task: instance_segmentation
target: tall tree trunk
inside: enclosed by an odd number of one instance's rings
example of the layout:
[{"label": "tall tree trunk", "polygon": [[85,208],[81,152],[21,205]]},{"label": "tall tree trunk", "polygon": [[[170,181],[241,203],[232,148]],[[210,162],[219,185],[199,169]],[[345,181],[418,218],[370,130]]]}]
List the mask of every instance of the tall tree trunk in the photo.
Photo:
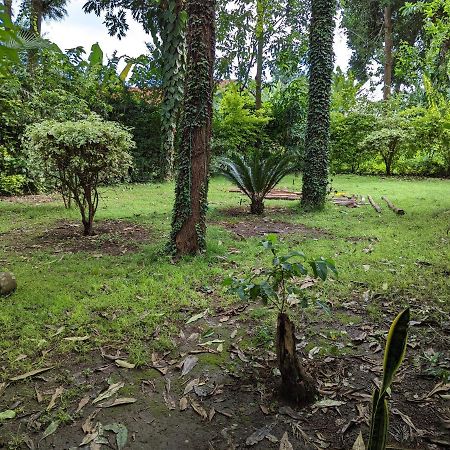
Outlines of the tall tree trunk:
[{"label": "tall tree trunk", "polygon": [[[31,0],[30,19],[30,27],[29,31],[36,36],[41,36],[41,31],[43,15],[43,0]],[[33,49],[28,51],[28,71],[29,73],[33,72],[37,64],[38,56],[38,50]]]},{"label": "tall tree trunk", "polygon": [[328,167],[330,112],[330,103],[333,63],[334,16],[336,11],[336,0],[312,0],[312,10],[310,28],[309,81],[309,100],[306,137],[306,145],[304,163],[302,197],[302,206],[306,209],[320,209],[324,207],[326,197],[328,181]]},{"label": "tall tree trunk", "polygon": [[179,172],[177,178],[170,248],[171,252],[177,256],[193,254],[206,249],[206,224],[205,220],[207,204],[208,180],[212,118],[213,73],[215,54],[215,8],[216,0],[187,0],[186,5],[188,16],[186,44],[187,44],[187,65],[183,114],[181,125],[181,140],[178,152]]},{"label": "tall tree trunk", "polygon": [[383,99],[386,100],[390,97],[391,93],[392,80],[393,64],[392,50],[393,46],[393,39],[392,16],[392,7],[389,5],[384,7],[384,78],[383,95]]},{"label": "tall tree trunk", "polygon": [[161,131],[162,137],[161,147],[163,164],[162,175],[164,179],[172,179],[174,174],[175,146],[176,131],[179,120],[179,112],[183,97],[183,88],[186,62],[185,35],[185,28],[183,24],[184,3],[183,0],[168,0],[161,3],[160,25],[162,45],[161,49],[163,88]]},{"label": "tall tree trunk", "polygon": [[12,20],[12,0],[4,0],[5,13],[9,19],[11,22]]},{"label": "tall tree trunk", "polygon": [[257,14],[256,28],[257,50],[257,62],[255,82],[256,85],[255,90],[255,110],[261,109],[262,105],[262,86],[263,66],[264,40],[264,12],[265,8],[263,2],[266,0],[257,0],[256,4]]}]

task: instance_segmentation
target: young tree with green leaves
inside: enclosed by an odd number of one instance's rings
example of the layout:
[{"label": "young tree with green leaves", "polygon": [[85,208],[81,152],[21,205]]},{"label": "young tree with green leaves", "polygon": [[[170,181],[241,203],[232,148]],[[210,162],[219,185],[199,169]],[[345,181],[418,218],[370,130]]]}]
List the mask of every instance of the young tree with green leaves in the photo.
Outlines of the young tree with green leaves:
[{"label": "young tree with green leaves", "polygon": [[324,207],[326,197],[328,181],[328,157],[330,114],[330,103],[333,67],[333,42],[335,22],[334,17],[336,10],[336,0],[311,0],[312,10],[310,27],[309,74],[309,99],[303,176],[302,205],[304,209],[320,209]]},{"label": "young tree with green leaves", "polygon": [[194,254],[206,250],[206,216],[211,138],[213,101],[215,49],[215,0],[187,0],[186,7],[188,16],[186,40],[187,52],[187,65],[183,111],[181,125],[181,140],[178,152],[178,173],[175,194],[175,200],[169,248],[170,252],[177,257],[189,254]]}]

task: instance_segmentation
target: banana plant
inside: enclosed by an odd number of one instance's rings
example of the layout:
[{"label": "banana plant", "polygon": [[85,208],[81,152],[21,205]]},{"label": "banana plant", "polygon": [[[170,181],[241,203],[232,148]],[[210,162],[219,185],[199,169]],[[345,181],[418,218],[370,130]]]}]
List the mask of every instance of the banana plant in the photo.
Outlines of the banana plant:
[{"label": "banana plant", "polygon": [[[383,371],[383,377],[381,387],[374,390],[372,402],[372,410],[369,440],[367,450],[384,450],[386,446],[388,432],[389,418],[389,413],[388,404],[386,396],[390,391],[390,387],[395,375],[403,360],[406,352],[408,331],[410,316],[410,308],[408,307],[398,314],[394,320],[390,328],[387,339],[384,356]],[[362,436],[360,435],[354,445],[353,449],[364,449]]]}]

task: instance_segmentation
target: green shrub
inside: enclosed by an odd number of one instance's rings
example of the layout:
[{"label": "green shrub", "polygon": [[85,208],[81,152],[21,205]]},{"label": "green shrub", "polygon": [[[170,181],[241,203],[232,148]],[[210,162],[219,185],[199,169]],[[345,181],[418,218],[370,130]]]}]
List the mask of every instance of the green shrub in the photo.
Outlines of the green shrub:
[{"label": "green shrub", "polygon": [[23,193],[23,189],[27,181],[25,176],[21,175],[6,175],[0,174],[0,195],[17,195]]},{"label": "green shrub", "polygon": [[80,211],[85,235],[92,235],[94,217],[99,201],[98,188],[101,183],[117,181],[126,176],[133,160],[128,152],[133,149],[135,145],[129,132],[117,123],[103,121],[95,115],[85,120],[60,122],[46,121],[28,127],[25,135],[24,144],[30,162],[30,166],[40,176],[45,176],[47,181],[60,191],[64,198],[73,199]]},{"label": "green shrub", "polygon": [[234,152],[241,154],[248,153],[255,149],[260,147],[261,143],[269,139],[266,133],[266,126],[270,120],[270,112],[266,104],[259,110],[254,110],[254,98],[247,92],[239,92],[236,84],[231,83],[222,91],[220,91],[216,98],[213,121],[213,136],[212,149],[214,155],[221,155],[230,154]]}]

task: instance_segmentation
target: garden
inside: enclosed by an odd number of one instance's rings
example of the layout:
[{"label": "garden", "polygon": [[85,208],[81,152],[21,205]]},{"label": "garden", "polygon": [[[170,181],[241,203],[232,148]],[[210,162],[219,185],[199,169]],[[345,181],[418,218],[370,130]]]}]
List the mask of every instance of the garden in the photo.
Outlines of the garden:
[{"label": "garden", "polygon": [[[450,447],[450,305],[449,301],[450,247],[450,115],[449,70],[450,12],[444,0],[405,2],[264,1],[174,0],[140,3],[90,0],[83,7],[85,14],[106,15],[105,24],[111,35],[126,37],[130,16],[150,35],[147,55],[107,57],[99,44],[63,50],[42,35],[42,22],[64,19],[68,2],[5,2],[0,8],[0,449],[280,449],[438,449]],[[333,64],[333,38],[337,23],[345,31],[352,56],[345,72]]]}]

